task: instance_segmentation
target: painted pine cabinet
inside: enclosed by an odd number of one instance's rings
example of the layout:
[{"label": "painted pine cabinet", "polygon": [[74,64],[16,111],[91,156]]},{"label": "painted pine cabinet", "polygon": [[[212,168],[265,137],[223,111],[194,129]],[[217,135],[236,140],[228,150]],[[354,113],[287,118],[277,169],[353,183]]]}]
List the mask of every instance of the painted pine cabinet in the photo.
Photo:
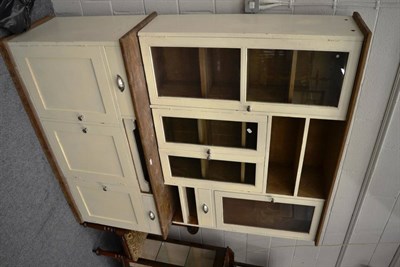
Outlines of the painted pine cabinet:
[{"label": "painted pine cabinet", "polygon": [[256,15],[167,15],[157,17],[139,33],[143,61],[165,183],[177,187],[181,202],[173,222],[180,224],[259,234],[308,240],[315,240],[324,210],[328,206],[342,157],[342,151],[354,98],[353,90],[359,65],[365,35],[360,17],[327,16]]},{"label": "painted pine cabinet", "polygon": [[32,105],[51,150],[75,204],[83,221],[107,225],[121,228],[161,234],[158,215],[148,182],[145,177],[137,145],[139,139],[135,138],[135,116],[132,101],[119,44],[119,38],[143,20],[146,16],[124,16],[122,17],[55,18],[40,26],[9,41],[8,45],[17,69],[26,89],[27,96]]}]

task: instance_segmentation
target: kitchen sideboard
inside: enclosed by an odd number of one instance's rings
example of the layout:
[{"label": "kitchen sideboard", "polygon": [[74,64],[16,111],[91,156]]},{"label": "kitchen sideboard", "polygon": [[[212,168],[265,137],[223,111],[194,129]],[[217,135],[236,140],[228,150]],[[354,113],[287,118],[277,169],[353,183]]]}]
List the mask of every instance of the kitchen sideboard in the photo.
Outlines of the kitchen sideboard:
[{"label": "kitchen sideboard", "polygon": [[370,41],[371,34],[359,15],[347,16],[273,15],[158,15],[154,14],[147,16],[127,16],[54,18],[21,35],[9,39],[2,45],[23,102],[62,187],[79,221],[95,223],[167,236],[170,223],[176,224],[314,241],[318,243],[325,226],[342,161]]}]

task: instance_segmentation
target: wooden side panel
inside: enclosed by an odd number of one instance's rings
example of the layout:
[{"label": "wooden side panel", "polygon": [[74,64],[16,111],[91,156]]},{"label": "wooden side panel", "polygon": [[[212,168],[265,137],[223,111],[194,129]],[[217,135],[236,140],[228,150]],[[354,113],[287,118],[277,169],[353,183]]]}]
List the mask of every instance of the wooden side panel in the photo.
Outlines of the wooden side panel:
[{"label": "wooden side panel", "polygon": [[[75,203],[72,198],[71,193],[62,174],[60,169],[55,160],[50,149],[49,144],[43,133],[43,130],[40,125],[38,116],[34,111],[33,105],[28,97],[27,91],[17,70],[7,43],[13,36],[9,37],[5,37],[0,40],[0,52],[8,69],[24,108],[29,118],[33,128],[39,141],[44,153],[63,192],[68,204],[70,207],[74,216],[79,223],[82,223],[83,221]],[[53,18],[53,17],[48,16],[34,23],[31,28],[37,27],[38,26]]]},{"label": "wooden side panel", "polygon": [[145,76],[141,57],[139,41],[137,34],[143,27],[156,17],[157,13],[152,13],[145,19],[120,39],[120,42],[129,84],[132,95],[139,131],[142,142],[144,152],[152,190],[155,200],[160,222],[161,230],[163,237],[167,238],[170,223],[171,223],[175,208],[172,188],[164,185],[163,177],[161,169],[161,165],[156,141],[156,137],[151,112]]},{"label": "wooden side panel", "polygon": [[[355,110],[355,105],[357,101],[363,77],[365,67],[372,38],[372,34],[370,30],[358,12],[353,12],[353,18],[355,22],[363,34],[364,35],[364,39],[360,56],[357,69],[356,76],[354,82],[352,94],[349,105],[347,115],[343,141],[342,142],[339,154],[339,158],[342,158],[344,153],[346,140],[347,140],[349,131]],[[325,207],[322,215],[316,239],[314,244],[318,245],[322,242],[321,237],[322,230],[326,220],[328,211],[327,207]],[[336,182],[337,177],[339,169],[340,162],[338,160],[334,176],[335,177],[332,183],[331,189],[330,189],[326,203],[330,203],[332,200],[333,189]]]}]

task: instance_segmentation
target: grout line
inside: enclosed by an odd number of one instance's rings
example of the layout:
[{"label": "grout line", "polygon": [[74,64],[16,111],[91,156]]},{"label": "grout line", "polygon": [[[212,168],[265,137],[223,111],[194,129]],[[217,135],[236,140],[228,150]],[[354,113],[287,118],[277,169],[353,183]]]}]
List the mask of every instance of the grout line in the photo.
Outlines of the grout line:
[{"label": "grout line", "polygon": [[147,14],[146,6],[145,1],[146,0],[142,0],[143,6],[144,14]]},{"label": "grout line", "polygon": [[397,249],[395,254],[390,263],[388,267],[395,267],[400,265],[400,244],[399,247]]}]

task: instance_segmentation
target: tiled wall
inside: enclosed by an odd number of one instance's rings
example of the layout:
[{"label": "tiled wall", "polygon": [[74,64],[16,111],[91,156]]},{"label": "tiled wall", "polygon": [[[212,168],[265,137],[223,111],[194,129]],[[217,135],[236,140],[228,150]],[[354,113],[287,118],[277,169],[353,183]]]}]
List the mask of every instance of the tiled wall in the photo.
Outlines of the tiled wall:
[{"label": "tiled wall", "polygon": [[[278,7],[267,11],[273,13],[351,15],[353,11],[359,12],[374,34],[373,41],[352,129],[341,175],[325,233],[322,246],[315,247],[309,242],[266,237],[205,229],[201,229],[197,235],[189,235],[185,228],[174,226],[171,230],[172,237],[195,242],[220,246],[230,246],[235,252],[236,260],[271,267],[275,266],[284,267],[290,266],[323,267],[335,266],[342,248],[343,258],[338,261],[344,267],[368,265],[380,267],[388,266],[400,244],[400,202],[399,198],[400,188],[400,156],[399,103],[394,114],[383,146],[380,151],[376,166],[353,231],[345,238],[357,201],[380,127],[400,59],[400,2],[392,0],[370,1],[355,0],[351,1],[321,0],[310,4],[310,0],[294,0],[291,6]],[[243,13],[245,1],[239,0],[99,0],[52,0],[57,15],[99,15],[144,14],[156,10],[159,14],[172,13]],[[344,244],[345,239],[350,241]]]}]

